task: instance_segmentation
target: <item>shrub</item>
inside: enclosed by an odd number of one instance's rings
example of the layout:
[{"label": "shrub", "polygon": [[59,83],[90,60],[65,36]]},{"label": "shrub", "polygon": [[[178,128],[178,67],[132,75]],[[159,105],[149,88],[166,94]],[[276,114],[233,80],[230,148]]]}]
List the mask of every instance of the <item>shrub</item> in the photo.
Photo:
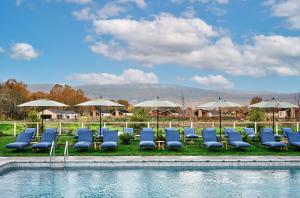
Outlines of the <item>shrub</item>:
[{"label": "shrub", "polygon": [[119,138],[121,142],[121,144],[127,145],[131,144],[133,137],[131,134],[127,133],[124,133],[120,135]]},{"label": "shrub", "polygon": [[[145,111],[143,110],[145,109],[136,109],[133,113],[133,115],[131,116],[129,121],[132,122],[146,122],[147,120],[147,115]],[[134,130],[135,134],[140,134],[138,133],[142,130],[141,129],[147,126],[146,124],[132,124],[131,128],[132,127],[133,127],[135,131]]]}]

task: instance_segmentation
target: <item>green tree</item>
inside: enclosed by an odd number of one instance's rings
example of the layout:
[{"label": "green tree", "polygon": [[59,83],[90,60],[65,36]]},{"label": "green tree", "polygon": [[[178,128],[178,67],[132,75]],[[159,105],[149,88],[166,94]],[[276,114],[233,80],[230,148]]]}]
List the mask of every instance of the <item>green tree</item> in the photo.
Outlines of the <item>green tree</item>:
[{"label": "green tree", "polygon": [[250,102],[251,105],[254,104],[261,102],[262,102],[262,98],[260,96],[256,96],[252,98]]},{"label": "green tree", "polygon": [[265,121],[266,117],[265,111],[262,109],[257,108],[253,108],[248,114],[247,117],[249,121],[256,122],[260,122]]},{"label": "green tree", "polygon": [[33,110],[34,111],[30,111],[27,116],[27,120],[30,122],[39,122],[40,120],[40,118],[37,111]]},{"label": "green tree", "polygon": [[[130,117],[129,121],[132,122],[145,122],[149,119],[148,118],[147,114],[144,109],[142,109],[136,108],[133,113],[134,114]],[[135,134],[138,134],[142,128],[146,127],[148,125],[141,123],[140,124],[136,123],[138,124],[133,124],[132,127],[134,128],[135,132]]]}]

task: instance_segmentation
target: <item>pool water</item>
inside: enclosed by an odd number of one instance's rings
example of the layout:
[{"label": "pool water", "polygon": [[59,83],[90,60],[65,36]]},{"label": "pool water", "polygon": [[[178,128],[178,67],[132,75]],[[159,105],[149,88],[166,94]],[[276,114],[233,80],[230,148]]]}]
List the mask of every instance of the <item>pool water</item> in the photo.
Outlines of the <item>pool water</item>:
[{"label": "pool water", "polygon": [[155,169],[86,169],[82,170],[78,169],[64,170],[34,169],[26,169],[12,170],[2,174],[0,177],[0,197],[296,197],[300,195],[300,169],[256,170],[234,169]]}]

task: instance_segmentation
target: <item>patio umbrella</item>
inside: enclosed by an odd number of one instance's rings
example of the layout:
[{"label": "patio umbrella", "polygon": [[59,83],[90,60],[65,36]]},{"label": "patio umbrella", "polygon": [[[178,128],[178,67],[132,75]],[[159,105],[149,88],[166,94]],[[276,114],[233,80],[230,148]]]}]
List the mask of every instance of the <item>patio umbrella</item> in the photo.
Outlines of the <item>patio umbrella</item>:
[{"label": "patio umbrella", "polygon": [[219,110],[219,120],[220,136],[220,141],[222,137],[221,138],[222,121],[222,108],[235,107],[242,107],[242,105],[232,102],[224,100],[220,97],[219,96],[218,100],[213,101],[197,106],[198,110],[200,108],[218,108]]},{"label": "patio umbrella", "polygon": [[99,115],[100,113],[99,118],[100,116],[99,123],[100,130],[101,132],[102,124],[102,107],[121,107],[125,106],[118,103],[108,100],[101,98],[97,99],[88,101],[75,105],[75,106],[88,107],[98,107],[99,109]]},{"label": "patio umbrella", "polygon": [[160,100],[158,96],[156,99],[152,100],[145,101],[138,104],[134,105],[135,107],[150,108],[156,108],[157,112],[156,119],[157,117],[157,127],[156,125],[157,131],[157,141],[158,139],[159,120],[159,108],[173,108],[180,107],[182,106],[173,102],[164,100]]},{"label": "patio umbrella", "polygon": [[[69,106],[62,103],[55,101],[47,99],[37,99],[39,100],[35,100],[31,101],[18,105],[18,107],[64,107]],[[45,108],[43,108],[42,113],[42,130],[43,132],[44,124],[44,112]]]},{"label": "patio umbrella", "polygon": [[286,102],[279,101],[274,98],[271,99],[273,100],[267,101],[263,101],[255,104],[249,105],[249,107],[254,108],[268,108],[272,109],[273,117],[272,115],[273,123],[273,132],[275,129],[275,109],[281,109],[296,108],[300,108],[297,105]]}]

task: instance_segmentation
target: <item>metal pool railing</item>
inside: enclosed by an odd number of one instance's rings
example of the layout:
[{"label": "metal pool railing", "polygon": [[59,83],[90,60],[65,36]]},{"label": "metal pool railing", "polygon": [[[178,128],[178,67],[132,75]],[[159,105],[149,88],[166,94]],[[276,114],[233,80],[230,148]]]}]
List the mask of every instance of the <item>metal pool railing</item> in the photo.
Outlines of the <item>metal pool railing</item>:
[{"label": "metal pool railing", "polygon": [[56,157],[55,156],[55,141],[53,141],[51,147],[49,157],[50,163],[52,160],[52,156]]},{"label": "metal pool railing", "polygon": [[69,155],[68,150],[68,141],[66,141],[64,152],[64,165],[66,162],[67,157],[68,159],[68,153]]}]

